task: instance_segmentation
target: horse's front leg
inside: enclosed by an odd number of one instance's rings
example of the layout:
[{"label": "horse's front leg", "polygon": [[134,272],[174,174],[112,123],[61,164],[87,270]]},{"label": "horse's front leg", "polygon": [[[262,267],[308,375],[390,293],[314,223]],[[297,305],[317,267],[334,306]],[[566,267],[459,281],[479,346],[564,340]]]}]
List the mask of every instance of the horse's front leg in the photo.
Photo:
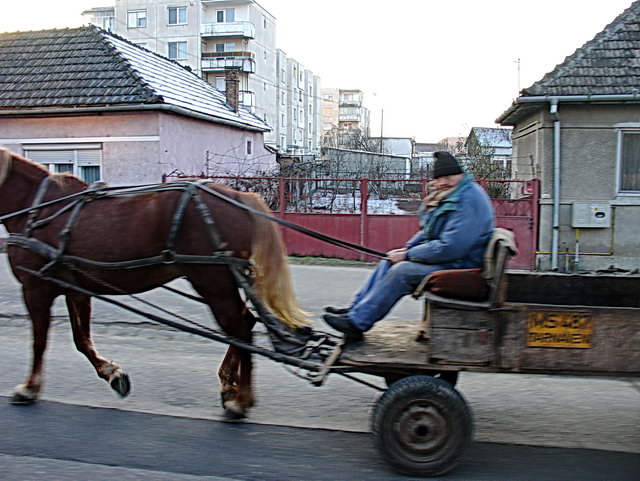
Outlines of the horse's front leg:
[{"label": "horse's front leg", "polygon": [[96,371],[99,377],[107,381],[110,385],[120,396],[125,397],[129,394],[131,386],[129,378],[120,365],[101,356],[96,349],[91,338],[91,299],[89,296],[75,295],[66,295],[66,303],[68,308],[72,329],[74,342],[78,351],[85,355]]},{"label": "horse's front leg", "polygon": [[10,400],[11,404],[30,404],[36,401],[41,391],[43,384],[43,378],[42,374],[44,357],[44,353],[47,347],[48,333],[50,325],[50,311],[55,295],[47,285],[40,285],[36,287],[31,286],[27,287],[23,286],[23,295],[24,301],[32,322],[33,339],[32,348],[32,364],[31,371],[24,383],[16,386],[14,393]]}]

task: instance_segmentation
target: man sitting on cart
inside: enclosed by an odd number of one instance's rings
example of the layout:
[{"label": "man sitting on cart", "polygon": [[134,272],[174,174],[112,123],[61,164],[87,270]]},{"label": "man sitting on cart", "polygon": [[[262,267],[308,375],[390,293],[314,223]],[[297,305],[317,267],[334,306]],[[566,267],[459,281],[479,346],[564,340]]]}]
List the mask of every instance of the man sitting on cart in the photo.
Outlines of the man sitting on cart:
[{"label": "man sitting on cart", "polygon": [[424,277],[438,270],[477,268],[482,267],[485,248],[492,235],[495,224],[493,208],[488,195],[473,179],[472,174],[464,172],[456,158],[449,151],[434,152],[435,161],[430,191],[423,201],[420,212],[420,230],[401,248],[389,251],[354,297],[350,306],[346,308],[327,307],[323,318],[331,327],[343,333],[348,340],[358,340],[378,321],[383,318],[402,297],[413,292]]}]

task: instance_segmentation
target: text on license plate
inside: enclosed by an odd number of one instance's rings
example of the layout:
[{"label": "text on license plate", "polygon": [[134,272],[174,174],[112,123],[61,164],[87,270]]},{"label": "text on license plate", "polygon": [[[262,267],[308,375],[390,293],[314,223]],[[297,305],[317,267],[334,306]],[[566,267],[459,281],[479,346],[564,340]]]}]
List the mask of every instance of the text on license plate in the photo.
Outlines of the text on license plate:
[{"label": "text on license plate", "polygon": [[592,347],[594,327],[590,313],[580,312],[566,312],[534,311],[529,313],[528,321],[527,346],[532,347],[577,348],[587,349]]}]

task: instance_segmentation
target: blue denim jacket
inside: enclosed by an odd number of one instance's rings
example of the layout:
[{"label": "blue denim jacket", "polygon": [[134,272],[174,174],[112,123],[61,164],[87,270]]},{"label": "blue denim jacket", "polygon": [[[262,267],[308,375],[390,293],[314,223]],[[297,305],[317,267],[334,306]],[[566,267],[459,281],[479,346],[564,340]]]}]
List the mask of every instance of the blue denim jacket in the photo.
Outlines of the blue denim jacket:
[{"label": "blue denim jacket", "polygon": [[439,206],[432,210],[421,214],[420,219],[421,230],[406,243],[408,250],[408,260],[432,264],[447,264],[451,268],[469,268],[482,267],[484,252],[495,226],[495,218],[491,202],[485,191],[473,179],[472,175],[467,173],[455,190],[441,202]]}]

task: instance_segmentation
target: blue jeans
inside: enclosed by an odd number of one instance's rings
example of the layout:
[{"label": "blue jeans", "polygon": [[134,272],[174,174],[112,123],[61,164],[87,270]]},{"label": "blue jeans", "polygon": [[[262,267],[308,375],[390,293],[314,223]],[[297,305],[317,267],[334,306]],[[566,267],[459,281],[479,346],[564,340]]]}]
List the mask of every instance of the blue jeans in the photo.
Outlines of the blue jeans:
[{"label": "blue jeans", "polygon": [[382,260],[361,288],[355,295],[348,316],[355,327],[363,331],[369,330],[373,324],[383,318],[402,297],[413,292],[423,278],[433,272],[440,270],[455,268],[453,264],[443,264],[437,265],[408,261],[404,261],[393,265],[387,260]]}]

